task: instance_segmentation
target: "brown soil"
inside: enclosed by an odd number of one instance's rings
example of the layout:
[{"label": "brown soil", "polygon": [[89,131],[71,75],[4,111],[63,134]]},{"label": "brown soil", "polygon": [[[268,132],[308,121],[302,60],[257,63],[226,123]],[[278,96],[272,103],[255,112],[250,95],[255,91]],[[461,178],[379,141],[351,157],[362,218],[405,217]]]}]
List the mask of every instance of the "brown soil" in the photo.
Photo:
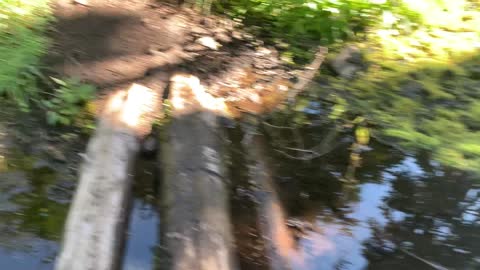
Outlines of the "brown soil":
[{"label": "brown soil", "polygon": [[[90,0],[88,6],[75,4],[70,0],[58,0],[54,11],[57,19],[52,32],[53,45],[46,61],[54,74],[61,77],[75,77],[96,85],[103,91],[125,88],[132,82],[141,83],[153,89],[167,80],[173,72],[185,72],[198,76],[204,84],[209,85],[209,91],[215,95],[225,97],[242,111],[258,113],[278,100],[278,84],[283,88],[293,77],[286,67],[280,64],[278,53],[274,48],[264,46],[262,42],[238,29],[238,24],[228,19],[212,16],[206,17],[168,3],[140,0],[113,1],[109,0]],[[213,38],[224,46],[217,50],[207,48],[197,43],[197,39],[205,36]],[[262,98],[268,96],[268,101],[258,102]]]}]

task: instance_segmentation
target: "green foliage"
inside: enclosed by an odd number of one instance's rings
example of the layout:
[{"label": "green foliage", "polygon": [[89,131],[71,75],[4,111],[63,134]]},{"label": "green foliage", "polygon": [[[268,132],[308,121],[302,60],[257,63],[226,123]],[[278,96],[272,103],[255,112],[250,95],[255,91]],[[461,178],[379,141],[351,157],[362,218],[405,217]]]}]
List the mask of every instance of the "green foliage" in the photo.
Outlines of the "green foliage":
[{"label": "green foliage", "polygon": [[[332,52],[346,46],[346,42],[355,44],[363,53],[367,68],[357,73],[354,79],[345,79],[322,73],[328,83],[309,95],[329,100],[335,104],[323,112],[332,122],[343,123],[353,116],[362,115],[377,127],[372,133],[409,151],[424,150],[430,151],[435,159],[447,165],[480,173],[480,51],[480,5],[477,1],[419,0],[378,1],[344,0],[235,0],[221,6],[231,16],[241,18],[246,25],[256,25],[251,30],[283,50],[282,55],[287,62],[302,62],[309,57],[309,50],[319,44],[328,44]],[[299,116],[309,103],[302,98],[298,102],[290,116],[299,125],[309,123],[308,118]]]},{"label": "green foliage", "polygon": [[82,106],[93,97],[94,87],[83,84],[73,79],[68,79],[64,81],[57,79],[53,79],[57,89],[48,89],[41,91],[37,81],[49,81],[42,74],[39,67],[40,59],[47,51],[49,44],[44,32],[52,18],[51,10],[49,6],[49,0],[2,0],[0,4],[0,95],[5,95],[15,101],[21,109],[27,111],[31,105],[38,105],[46,110],[47,122],[52,125],[79,125],[83,128],[91,126],[92,121]]},{"label": "green foliage", "polygon": [[94,97],[95,88],[90,85],[81,83],[79,80],[73,79],[68,79],[64,81],[56,78],[51,79],[57,84],[57,88],[54,91],[51,99],[44,99],[40,102],[47,109],[46,115],[47,123],[51,125],[70,125],[75,123],[75,121],[81,114],[84,109],[85,104]]},{"label": "green foliage", "polygon": [[43,32],[48,22],[51,18],[47,0],[2,0],[0,3],[0,95],[6,95],[15,100],[24,109],[28,108],[29,100],[35,93],[37,89],[35,75],[31,73],[38,66],[40,57],[46,52],[48,44]]},{"label": "green foliage", "polygon": [[242,19],[245,24],[261,26],[259,34],[275,43],[280,44],[286,43],[288,50],[295,56],[296,60],[302,61],[312,55],[306,53],[307,49],[318,44],[334,44],[340,41],[350,39],[363,32],[369,27],[381,23],[380,17],[387,12],[395,12],[402,15],[401,19],[411,22],[419,21],[418,15],[414,12],[408,11],[400,1],[384,1],[384,3],[373,3],[376,1],[362,0],[235,0],[231,1],[223,1],[220,10],[234,17]]}]

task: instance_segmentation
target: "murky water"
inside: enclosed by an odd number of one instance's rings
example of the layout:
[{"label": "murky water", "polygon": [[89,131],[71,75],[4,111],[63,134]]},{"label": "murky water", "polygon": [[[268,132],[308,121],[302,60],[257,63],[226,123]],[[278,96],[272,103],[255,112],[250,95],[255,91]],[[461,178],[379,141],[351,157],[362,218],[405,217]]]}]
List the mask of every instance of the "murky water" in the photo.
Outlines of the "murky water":
[{"label": "murky water", "polygon": [[[48,163],[42,162],[30,157],[18,154],[8,159],[8,169],[0,169],[0,269],[17,270],[48,270],[53,269],[54,260],[59,250],[63,227],[69,207],[69,203],[75,189],[76,181],[75,177],[63,177],[48,167]],[[138,175],[134,188],[134,199],[132,203],[132,212],[129,225],[128,241],[125,248],[125,256],[123,265],[124,270],[154,269],[155,248],[158,242],[157,236],[158,232],[159,217],[155,207],[156,203],[153,184],[152,163],[143,162],[139,168]]]},{"label": "murky water", "polygon": [[[355,171],[356,182],[343,182],[348,167],[350,154],[347,146],[340,147],[327,155],[309,162],[286,159],[272,153],[275,183],[290,224],[298,224],[290,228],[296,239],[292,260],[297,269],[434,269],[431,265],[451,269],[480,269],[480,180],[461,172],[445,169],[425,157],[406,156],[395,150],[373,143],[370,149],[362,153],[362,166]],[[68,203],[75,186],[75,180],[65,178],[39,163],[29,159],[0,172],[0,269],[52,269],[52,263],[58,249],[64,220],[68,209]],[[155,256],[159,241],[159,217],[153,164],[147,162],[140,166],[134,190],[134,197],[123,266],[126,270],[155,269],[157,262]],[[237,236],[246,236],[239,243],[242,266],[246,269],[264,269],[261,242],[254,228],[256,223],[248,190],[248,174],[242,146],[234,143],[232,147],[233,205],[233,212]],[[305,132],[314,145],[317,132],[313,130]],[[242,249],[246,242],[257,247],[250,249]]]},{"label": "murky water", "polygon": [[[407,156],[398,151],[373,142],[362,154],[361,166],[354,173],[354,182],[344,182],[348,170],[350,151],[347,147],[339,147],[326,156],[310,161],[300,161],[280,157],[272,151],[276,185],[290,224],[297,224],[291,227],[296,239],[296,246],[290,257],[296,269],[436,269],[480,269],[480,182],[480,178],[474,178],[464,173],[443,168],[426,157]],[[250,195],[245,192],[249,183],[245,180],[246,168],[240,168],[232,174],[237,186],[233,203],[237,214],[237,236],[251,242],[249,247],[242,251],[242,265],[249,269],[265,269],[263,261],[253,256],[257,245],[254,216],[249,205],[244,203]],[[312,130],[305,133],[313,146],[322,140],[321,131]],[[236,145],[235,153],[243,153],[241,146]],[[244,162],[240,157],[233,162]],[[249,246],[244,243],[239,243],[241,247]]]}]

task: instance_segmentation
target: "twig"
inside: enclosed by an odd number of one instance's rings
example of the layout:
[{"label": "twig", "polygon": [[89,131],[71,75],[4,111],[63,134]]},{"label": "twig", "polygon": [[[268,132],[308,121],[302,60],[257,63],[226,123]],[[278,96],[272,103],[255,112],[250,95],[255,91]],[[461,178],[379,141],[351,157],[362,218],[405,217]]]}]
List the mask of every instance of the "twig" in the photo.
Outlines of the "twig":
[{"label": "twig", "polygon": [[401,251],[407,255],[411,256],[411,257],[416,259],[428,265],[434,269],[437,270],[449,270],[449,269],[438,264],[427,260],[420,257],[402,248],[400,248],[400,252]]},{"label": "twig", "polygon": [[266,125],[266,126],[278,129],[294,129],[293,127],[281,126],[274,125],[269,123],[265,121],[262,121],[262,124]]},{"label": "twig", "polygon": [[296,148],[288,147],[284,147],[284,149],[295,151],[302,152],[310,153],[315,154],[319,154],[316,152],[312,149],[304,149]]},{"label": "twig", "polygon": [[338,147],[342,142],[340,142],[327,149],[322,152],[316,152],[312,149],[308,149],[288,148],[283,148],[286,149],[295,151],[311,153],[311,155],[305,155],[300,157],[291,155],[283,151],[276,149],[273,150],[283,155],[288,158],[296,160],[309,161],[323,156],[329,153]]},{"label": "twig", "polygon": [[315,58],[311,64],[305,68],[305,70],[302,75],[299,76],[299,80],[293,87],[289,92],[288,97],[288,102],[293,103],[295,97],[301,92],[305,89],[312,80],[322,64],[329,50],[325,47],[320,47],[318,51],[315,55]]}]

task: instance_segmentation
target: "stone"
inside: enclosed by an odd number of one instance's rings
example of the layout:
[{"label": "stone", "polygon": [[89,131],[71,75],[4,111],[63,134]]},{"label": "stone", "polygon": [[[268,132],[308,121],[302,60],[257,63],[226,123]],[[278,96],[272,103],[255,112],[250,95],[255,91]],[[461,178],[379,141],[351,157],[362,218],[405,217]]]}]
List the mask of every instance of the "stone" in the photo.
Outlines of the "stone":
[{"label": "stone", "polygon": [[208,48],[200,44],[192,43],[194,44],[189,44],[184,47],[184,50],[188,52],[198,52],[207,50]]},{"label": "stone", "polygon": [[220,32],[215,35],[215,39],[222,43],[224,43],[224,44],[232,42],[232,38],[227,34],[224,32]]},{"label": "stone", "polygon": [[172,48],[173,47],[169,44],[162,44],[160,45],[150,45],[147,50],[146,53],[150,55],[156,55],[161,54],[166,51]]},{"label": "stone", "polygon": [[44,153],[46,154],[55,161],[62,162],[66,162],[67,160],[66,156],[64,154],[61,150],[56,147],[52,145],[50,145],[44,148]]},{"label": "stone", "polygon": [[85,6],[89,6],[89,4],[88,0],[73,0],[73,3],[76,4]]},{"label": "stone", "polygon": [[210,31],[209,31],[204,28],[197,26],[193,26],[191,29],[191,33],[198,35],[210,35]]},{"label": "stone", "polygon": [[32,168],[35,169],[41,169],[46,168],[53,169],[52,165],[47,161],[45,160],[39,159],[41,160],[37,160],[33,163]]},{"label": "stone", "polygon": [[215,27],[215,21],[213,19],[205,17],[201,19],[200,24],[206,27],[211,28]]},{"label": "stone", "polygon": [[242,35],[239,31],[233,31],[232,34],[232,38],[236,39],[237,40],[244,40],[244,39]]},{"label": "stone", "polygon": [[358,48],[350,46],[343,49],[335,58],[330,64],[334,71],[340,76],[346,78],[353,78],[357,72],[364,69],[365,67],[364,59],[362,54]]},{"label": "stone", "polygon": [[195,42],[208,48],[214,50],[218,50],[221,46],[215,39],[209,36],[205,36],[196,40]]}]

